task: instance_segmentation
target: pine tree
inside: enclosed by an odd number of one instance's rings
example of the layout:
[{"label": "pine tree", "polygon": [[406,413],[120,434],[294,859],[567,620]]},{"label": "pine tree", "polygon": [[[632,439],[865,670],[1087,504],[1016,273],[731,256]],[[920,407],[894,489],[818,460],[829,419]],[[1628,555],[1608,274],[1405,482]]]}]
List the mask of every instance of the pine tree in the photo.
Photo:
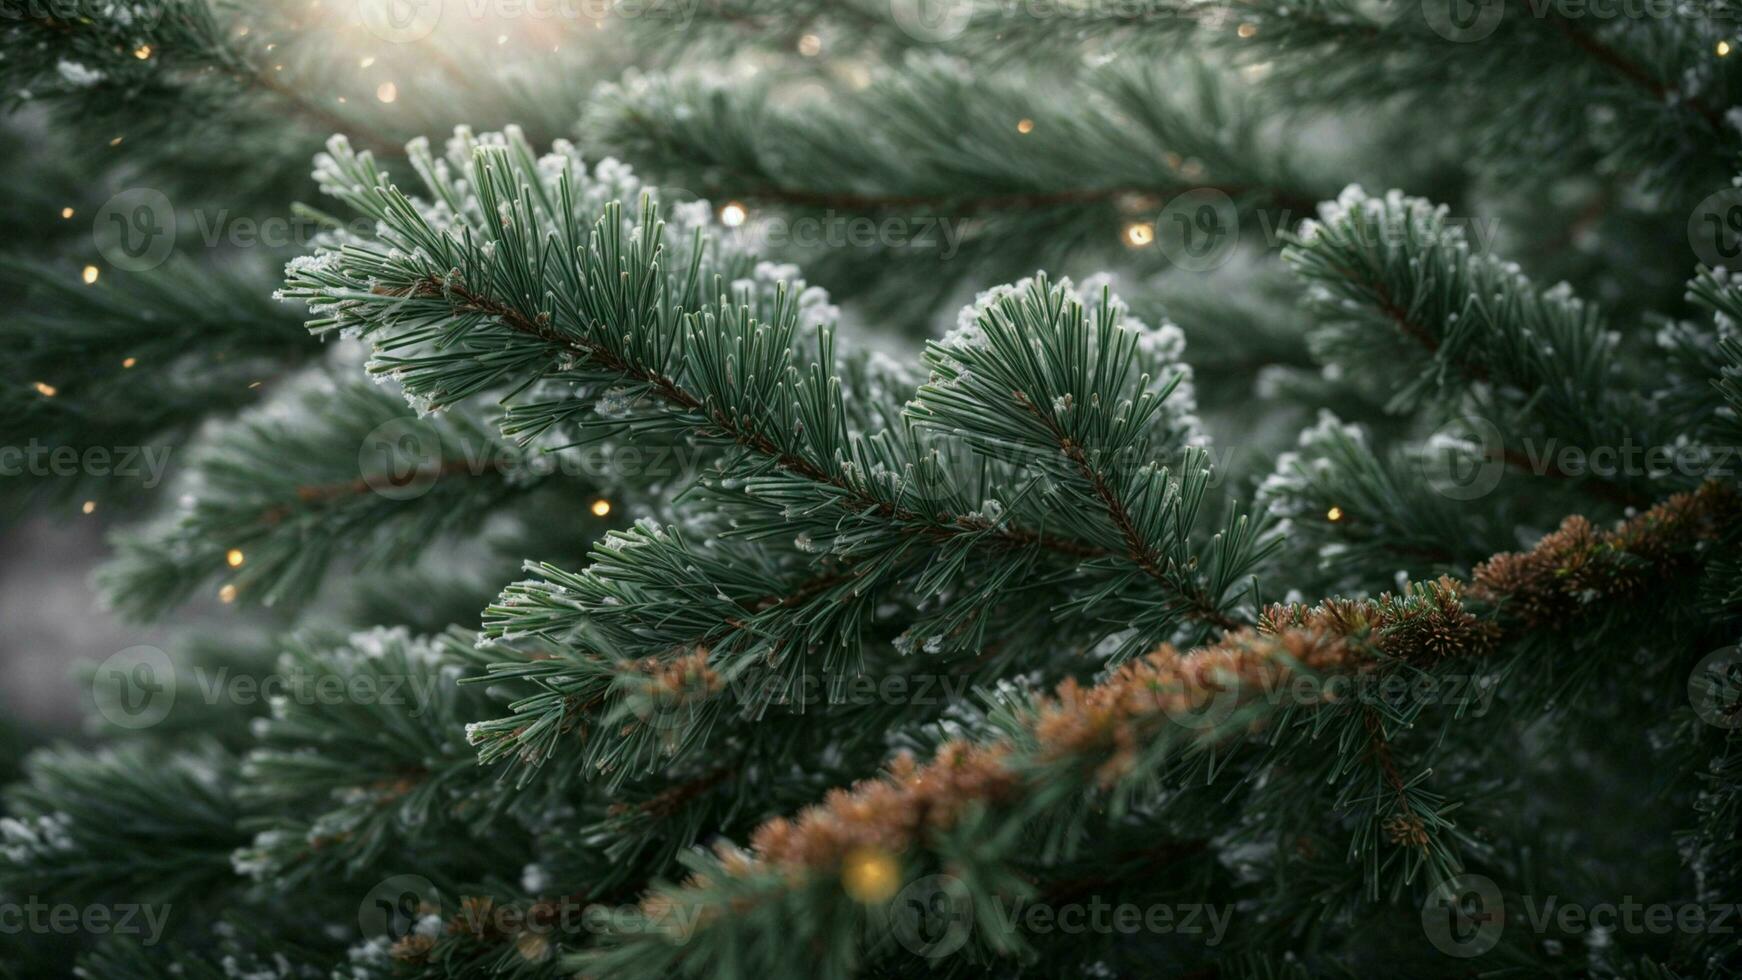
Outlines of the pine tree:
[{"label": "pine tree", "polygon": [[1728,269],[1742,240],[1742,44],[1728,0],[1628,6],[1479,3],[676,0],[598,4],[0,0],[0,79],[6,81],[0,492],[8,518],[113,521],[95,587],[118,616],[171,633],[78,671],[90,723],[81,733],[0,730],[0,976],[138,977],[1556,976],[1719,978],[1739,975],[1741,495],[1742,285]]}]

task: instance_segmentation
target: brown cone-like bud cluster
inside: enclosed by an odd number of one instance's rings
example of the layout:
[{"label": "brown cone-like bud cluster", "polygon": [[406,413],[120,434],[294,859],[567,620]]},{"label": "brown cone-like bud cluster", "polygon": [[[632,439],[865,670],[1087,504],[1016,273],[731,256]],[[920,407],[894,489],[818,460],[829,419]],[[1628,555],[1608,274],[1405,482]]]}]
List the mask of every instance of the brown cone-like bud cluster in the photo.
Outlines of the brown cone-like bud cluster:
[{"label": "brown cone-like bud cluster", "polygon": [[1571,516],[1529,551],[1496,555],[1475,568],[1469,596],[1497,608],[1504,619],[1516,619],[1528,629],[1560,623],[1596,601],[1630,598],[1686,569],[1700,543],[1716,540],[1724,525],[1739,514],[1739,496],[1731,486],[1714,482],[1690,493],[1677,494],[1610,531],[1599,531],[1584,516]]}]

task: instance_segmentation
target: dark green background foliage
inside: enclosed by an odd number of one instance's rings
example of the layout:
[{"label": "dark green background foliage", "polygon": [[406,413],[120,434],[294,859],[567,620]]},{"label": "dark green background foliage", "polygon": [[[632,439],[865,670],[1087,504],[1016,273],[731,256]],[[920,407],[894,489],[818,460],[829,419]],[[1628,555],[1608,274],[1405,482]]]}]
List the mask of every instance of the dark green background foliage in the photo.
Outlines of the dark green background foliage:
[{"label": "dark green background foliage", "polygon": [[[1630,6],[1317,0],[1085,3],[744,0],[579,4],[0,0],[0,536],[8,593],[66,573],[100,528],[89,584],[9,604],[0,649],[0,976],[193,977],[1421,976],[1726,977],[1741,974],[1736,654],[1742,587],[1733,496],[1742,437],[1742,288],[1723,265],[1742,252],[1742,29],[1730,0]],[[1244,688],[1152,727],[1096,728],[1121,711],[1076,695],[1198,647],[1282,651],[1314,614],[1388,687],[1333,701]],[[1166,911],[1133,927],[1060,925],[1097,908]],[[994,774],[937,801],[906,758],[957,778]],[[1631,902],[1680,924],[1590,923]],[[1548,566],[1486,561],[1543,541]]]}]

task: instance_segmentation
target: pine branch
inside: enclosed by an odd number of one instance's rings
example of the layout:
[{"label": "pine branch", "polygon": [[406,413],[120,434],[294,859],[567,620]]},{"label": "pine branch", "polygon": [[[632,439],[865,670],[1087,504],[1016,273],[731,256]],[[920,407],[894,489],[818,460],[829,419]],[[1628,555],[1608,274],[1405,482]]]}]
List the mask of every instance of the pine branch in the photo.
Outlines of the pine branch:
[{"label": "pine branch", "polygon": [[49,894],[59,901],[103,902],[123,899],[162,904],[185,916],[183,903],[214,895],[230,883],[227,851],[239,841],[236,825],[242,810],[233,797],[235,760],[208,744],[172,754],[134,747],[111,747],[87,752],[67,748],[43,750],[27,760],[25,781],[7,789],[7,818],[0,822],[0,887],[9,895]]},{"label": "pine branch", "polygon": [[[566,148],[537,164],[516,133],[438,166],[415,145],[411,154],[438,205],[421,204],[388,187],[369,159],[337,143],[321,174],[333,191],[383,224],[381,243],[354,242],[292,266],[289,295],[326,314],[314,329],[356,329],[378,349],[372,369],[395,377],[416,401],[436,408],[490,389],[511,392],[505,431],[563,432],[568,444],[674,434],[721,451],[693,492],[731,515],[725,534],[756,541],[754,548],[696,547],[678,530],[651,525],[609,540],[580,577],[540,567],[548,582],[518,586],[491,616],[494,636],[532,635],[580,647],[579,656],[536,667],[505,663],[504,675],[536,680],[546,692],[517,706],[514,715],[472,727],[485,757],[544,762],[563,733],[622,724],[638,702],[606,703],[605,694],[654,683],[701,684],[700,699],[744,675],[795,678],[813,650],[832,674],[860,656],[864,625],[880,598],[942,605],[913,626],[930,632],[925,649],[982,647],[995,609],[1046,583],[1073,583],[1060,610],[1098,620],[1131,651],[1170,635],[1182,622],[1233,625],[1227,596],[1265,551],[1256,526],[1238,518],[1212,539],[1202,568],[1194,535],[1209,473],[1188,453],[1178,475],[1146,463],[1197,438],[1188,396],[1175,381],[1150,391],[1148,378],[1178,356],[1177,331],[1149,332],[1103,294],[1093,322],[1074,286],[1036,281],[993,292],[965,316],[966,329],[1055,336],[1053,346],[1030,366],[1029,392],[1080,405],[1068,427],[1118,508],[1097,524],[1076,515],[1069,482],[1053,488],[1048,462],[1061,448],[1050,435],[1013,459],[1005,451],[1008,392],[964,386],[953,362],[990,372],[996,357],[1033,359],[1009,342],[998,356],[943,345],[930,360],[937,378],[903,416],[896,375],[878,379],[860,358],[836,358],[831,328],[806,326],[784,287],[705,287],[709,270],[743,262],[742,256],[704,236],[705,214],[688,208],[678,220],[694,230],[667,248],[652,202],[633,223],[606,201],[634,183],[616,171],[604,185],[584,174]],[[622,778],[698,744],[719,712],[715,703],[667,731],[642,723],[588,745],[586,760]],[[1173,593],[1160,605],[1127,586],[1148,566]],[[521,410],[512,396],[533,386],[575,394]],[[704,508],[681,509],[710,532],[721,529]],[[1086,343],[1101,348],[1091,362],[1072,349]],[[1143,535],[1135,560],[1128,535]],[[604,391],[608,412],[590,401]]]},{"label": "pine branch", "polygon": [[[954,297],[960,285],[1011,280],[1035,270],[1153,265],[1164,260],[1161,248],[1143,248],[1165,204],[1188,191],[1225,193],[1229,204],[1219,221],[1238,216],[1249,231],[1289,226],[1331,188],[1309,156],[1285,150],[1257,124],[1259,102],[1237,80],[1194,65],[1161,68],[1153,60],[1046,73],[1029,80],[974,76],[950,58],[914,56],[865,85],[789,109],[761,83],[732,86],[685,76],[637,77],[595,98],[583,126],[597,150],[633,159],[661,180],[710,197],[755,206],[739,235],[767,237],[841,297],[863,300],[883,316],[917,321]],[[835,241],[830,230],[849,221],[883,228],[873,240]],[[1224,227],[1215,233],[1229,241],[1241,230]]]},{"label": "pine branch", "polygon": [[[1174,562],[1203,488],[1186,483],[1174,497],[1168,475],[1143,464],[1178,453],[1184,444],[1204,441],[1191,416],[1158,416],[1161,405],[1174,395],[1190,373],[1182,368],[1170,379],[1152,384],[1148,366],[1176,358],[1181,343],[1177,330],[1147,336],[1120,321],[1127,311],[1105,289],[1090,309],[1058,305],[1042,279],[1026,296],[1019,289],[988,294],[979,318],[942,342],[928,345],[927,358],[933,377],[906,409],[916,424],[940,432],[960,433],[982,454],[1024,462],[1062,455],[1080,485],[1079,498],[1103,511],[1118,543],[1108,550],[1123,556],[1181,603],[1187,616],[1225,630],[1239,624],[1218,609],[1219,591],[1203,586]],[[1075,502],[1060,494],[1058,512],[1072,514]],[[1193,407],[1189,387],[1181,393],[1187,412]],[[1202,464],[1188,455],[1184,466],[1188,471]]]},{"label": "pine branch", "polygon": [[[1449,657],[1478,657],[1535,629],[1566,629],[1566,616],[1549,621],[1532,612],[1542,607],[1542,590],[1614,603],[1672,581],[1683,566],[1658,560],[1653,578],[1631,577],[1622,571],[1673,555],[1688,560],[1737,513],[1738,499],[1728,487],[1710,483],[1695,494],[1679,495],[1608,533],[1576,541],[1554,534],[1529,553],[1498,556],[1478,569],[1468,592],[1475,605],[1464,608],[1459,583],[1446,579],[1407,598],[1365,603],[1333,599],[1317,607],[1274,607],[1259,630],[1240,631],[1187,655],[1165,646],[1086,691],[1069,686],[1017,713],[1001,738],[981,743],[950,742],[925,766],[899,758],[888,777],[865,782],[790,821],[776,819],[755,833],[752,855],[719,846],[717,856],[693,863],[696,875],[687,886],[653,892],[642,905],[651,933],[619,934],[612,944],[574,960],[574,966],[639,976],[688,969],[692,956],[715,957],[777,922],[791,901],[809,904],[808,920],[862,922],[868,911],[840,891],[837,877],[853,854],[878,853],[900,875],[933,849],[949,850],[953,830],[966,826],[984,837],[988,818],[1021,826],[1068,796],[1061,779],[1101,792],[1150,780],[1164,763],[1247,729],[1259,716],[1234,710],[1182,737],[1178,720],[1225,696],[1263,708],[1258,693],[1286,684],[1290,675],[1390,669],[1386,664],[1437,664]],[[828,961],[839,974],[856,963],[855,928],[830,930]],[[757,945],[755,968],[777,976],[792,970],[788,946]],[[1384,749],[1373,749],[1394,791],[1399,791]],[[673,933],[675,922],[698,924]]]},{"label": "pine branch", "polygon": [[[1304,164],[1287,162],[1257,129],[1253,99],[1234,81],[1195,65],[1167,72],[1150,63],[1137,68],[1115,65],[1069,79],[1070,100],[1053,93],[1061,80],[970,79],[950,58],[915,58],[855,92],[834,94],[828,102],[800,113],[775,107],[764,87],[728,88],[685,76],[645,76],[599,93],[585,125],[599,149],[633,157],[665,180],[722,196],[808,207],[868,212],[932,208],[955,216],[1169,196],[1193,189],[1208,189],[1298,214],[1309,213],[1320,189]],[[896,162],[872,150],[897,134],[916,136],[925,156]],[[1074,108],[1084,100],[1106,104],[1117,129],[1084,119]],[[991,144],[1007,148],[1007,154],[960,154],[957,149]],[[834,166],[814,167],[814,155],[826,155]],[[1168,165],[1162,170],[1136,163],[1156,158]]]},{"label": "pine branch", "polygon": [[[288,680],[272,718],[260,724],[256,747],[243,761],[237,795],[257,815],[244,824],[254,838],[233,855],[237,873],[257,879],[298,884],[326,875],[361,875],[405,858],[409,839],[422,834],[451,841],[490,825],[497,844],[503,839],[501,813],[509,798],[476,778],[475,758],[453,736],[467,716],[483,707],[479,691],[455,684],[465,667],[448,652],[457,640],[414,640],[402,630],[373,630],[330,645],[311,637],[291,638],[274,674]],[[444,870],[465,870],[470,859],[460,850],[449,850]],[[332,689],[348,692],[346,697],[330,697]]]},{"label": "pine branch", "polygon": [[430,279],[417,284],[415,295],[430,297],[445,296],[458,302],[452,307],[456,316],[483,316],[493,318],[519,333],[545,342],[555,354],[586,358],[625,382],[640,386],[681,415],[689,432],[697,438],[725,442],[767,461],[771,466],[801,479],[825,486],[839,495],[839,505],[858,512],[870,511],[895,524],[908,525],[939,543],[959,534],[990,536],[1011,547],[1039,547],[1071,557],[1090,558],[1106,554],[1093,547],[1026,528],[1004,524],[993,526],[982,519],[950,514],[923,515],[853,485],[842,471],[819,462],[815,456],[784,446],[749,416],[736,416],[718,404],[684,387],[678,380],[647,365],[633,363],[602,343],[570,337],[534,322],[511,307],[468,291],[465,287]]},{"label": "pine branch", "polygon": [[[1559,15],[1558,11],[1544,19],[1574,46],[1601,65],[1645,91],[1653,100],[1666,105],[1683,106],[1700,116],[1713,131],[1723,130],[1724,121],[1720,113],[1696,95],[1685,97],[1682,92],[1655,76],[1644,66],[1574,22]],[[1529,3],[1520,3],[1520,8],[1530,13]]]},{"label": "pine branch", "polygon": [[435,422],[419,422],[397,396],[361,381],[340,383],[318,373],[223,431],[201,447],[183,478],[188,491],[174,513],[116,538],[117,556],[99,572],[99,585],[117,606],[137,618],[157,617],[204,587],[223,582],[216,594],[225,602],[298,605],[317,593],[331,564],[344,557],[363,570],[402,566],[478,516],[520,500],[551,481],[557,470],[504,444],[479,412],[454,411]]},{"label": "pine branch", "polygon": [[[105,507],[129,505],[160,485],[193,427],[209,418],[219,418],[254,401],[262,384],[309,361],[319,350],[294,321],[261,295],[260,269],[200,270],[183,261],[141,274],[113,273],[88,286],[72,270],[17,258],[0,265],[0,285],[19,289],[18,304],[0,326],[0,341],[11,353],[0,373],[0,443],[39,458],[7,459],[8,481],[21,497],[32,491],[63,498],[83,493]],[[77,466],[57,465],[50,453],[76,453]]]},{"label": "pine branch", "polygon": [[[1644,397],[1620,395],[1619,337],[1605,330],[1598,312],[1562,286],[1540,291],[1511,264],[1480,252],[1448,218],[1446,210],[1394,192],[1380,201],[1353,188],[1322,210],[1322,221],[1307,223],[1283,256],[1312,289],[1312,303],[1323,324],[1311,339],[1317,355],[1390,392],[1392,409],[1403,412],[1435,398],[1452,414],[1522,430],[1535,443],[1551,439],[1590,452],[1600,448],[1671,446],[1671,432],[1688,430],[1656,415]],[[1620,472],[1612,476],[1591,473],[1581,482],[1612,502],[1639,504],[1657,483],[1691,485],[1699,475]],[[1517,445],[1483,445],[1487,455],[1550,477],[1567,478],[1550,455],[1539,465]],[[1416,370],[1399,372],[1400,362]]]},{"label": "pine branch", "polygon": [[[1712,51],[1727,35],[1726,17],[1692,4],[1660,15],[1608,18],[1599,30],[1567,17],[1561,9],[1514,2],[1492,6],[1468,24],[1434,14],[1405,18],[1380,17],[1344,4],[1328,5],[1298,0],[1215,6],[1211,29],[1192,36],[1219,43],[1235,57],[1268,63],[1270,84],[1303,106],[1395,104],[1479,136],[1459,142],[1474,164],[1504,180],[1539,188],[1549,175],[1523,161],[1551,157],[1561,162],[1553,178],[1562,181],[1569,172],[1630,175],[1632,182],[1690,203],[1708,192],[1716,171],[1735,156],[1737,137],[1732,127],[1719,126],[1722,107],[1736,102],[1742,74]],[[1617,113],[1613,126],[1592,124],[1582,111],[1596,99]],[[1526,119],[1505,111],[1528,105]],[[1673,204],[1665,213],[1685,213]]]},{"label": "pine branch", "polygon": [[1472,469],[1484,463],[1481,447],[1442,439],[1421,448],[1410,447],[1383,456],[1373,448],[1374,438],[1364,429],[1346,424],[1324,411],[1316,424],[1301,431],[1296,449],[1280,454],[1258,492],[1256,504],[1281,522],[1278,563],[1294,569],[1319,568],[1324,574],[1322,581],[1299,582],[1293,587],[1331,594],[1356,594],[1388,581],[1401,564],[1440,573],[1465,574],[1481,559],[1515,541],[1510,503],[1503,496],[1493,502],[1455,499],[1434,484],[1442,468]]}]

